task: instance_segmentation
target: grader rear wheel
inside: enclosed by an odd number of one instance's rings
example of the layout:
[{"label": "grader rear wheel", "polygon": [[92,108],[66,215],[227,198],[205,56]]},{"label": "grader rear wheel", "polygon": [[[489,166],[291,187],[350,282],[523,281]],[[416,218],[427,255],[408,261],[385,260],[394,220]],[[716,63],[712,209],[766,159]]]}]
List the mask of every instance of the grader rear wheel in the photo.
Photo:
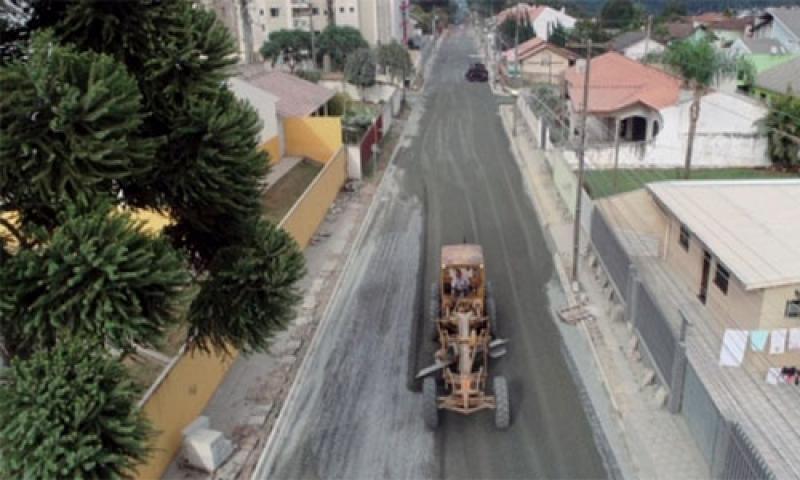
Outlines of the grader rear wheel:
[{"label": "grader rear wheel", "polygon": [[496,404],[495,415],[495,423],[497,428],[503,430],[507,429],[510,425],[510,409],[506,379],[503,377],[494,377],[493,384]]},{"label": "grader rear wheel", "polygon": [[435,430],[438,426],[439,422],[438,401],[438,397],[436,379],[429,376],[423,380],[423,416],[425,423],[430,429]]}]

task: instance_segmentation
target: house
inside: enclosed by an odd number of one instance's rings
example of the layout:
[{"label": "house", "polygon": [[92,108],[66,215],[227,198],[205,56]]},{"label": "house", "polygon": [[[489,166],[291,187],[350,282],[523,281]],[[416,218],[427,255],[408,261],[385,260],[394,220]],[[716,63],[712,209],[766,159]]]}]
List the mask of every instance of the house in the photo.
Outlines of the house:
[{"label": "house", "polygon": [[575,25],[576,19],[566,13],[565,8],[558,10],[545,6],[530,5],[525,3],[519,3],[516,5],[508,8],[495,15],[496,25],[500,25],[508,19],[527,19],[533,27],[537,37],[547,41],[552,30],[559,24],[566,29],[572,29]]},{"label": "house", "polygon": [[[651,66],[642,64],[615,52],[608,52],[591,60],[586,128],[587,147],[585,157],[590,168],[610,168],[616,165],[632,168],[654,167],[659,168],[683,166],[690,122],[690,108],[694,93],[682,88],[683,80]],[[693,165],[712,167],[737,166],[768,166],[767,139],[758,127],[758,121],[766,115],[767,109],[758,102],[743,95],[711,91],[702,97],[693,150]],[[569,132],[573,142],[578,141],[580,112],[583,107],[584,66],[579,62],[565,73]],[[614,146],[618,137],[619,148]]]},{"label": "house", "polygon": [[659,53],[665,51],[665,46],[661,43],[652,38],[648,37],[647,33],[642,31],[624,32],[611,40],[611,49],[627,57],[638,61],[651,53]]},{"label": "house", "polygon": [[519,66],[522,76],[526,81],[534,83],[543,83],[560,84],[566,69],[574,64],[577,56],[572,52],[549,43],[538,37],[535,37],[519,45],[516,49],[512,48],[502,53],[502,67],[507,71],[516,71],[517,58],[515,53],[519,53]]},{"label": "house", "polygon": [[[677,291],[694,301],[699,315],[716,324],[715,331],[722,332],[726,329],[767,330],[800,327],[800,245],[793,240],[800,232],[800,186],[800,179],[772,180],[661,181],[647,184],[645,189],[601,202],[601,209],[627,219],[625,228],[653,241],[647,253],[639,252],[667,272]],[[776,365],[800,365],[800,348],[770,355],[770,363]],[[766,375],[766,364],[751,364],[753,368]],[[639,221],[632,218],[634,205]],[[745,361],[755,359],[754,355],[746,357]]]},{"label": "house", "polygon": [[776,40],[768,38],[763,38],[743,37],[735,40],[729,48],[729,54],[733,57],[746,57],[752,55],[785,55],[790,53],[781,43]]},{"label": "house", "polygon": [[262,68],[242,68],[242,75],[230,79],[230,86],[234,94],[239,98],[247,101],[256,109],[262,122],[262,130],[260,134],[260,146],[270,154],[271,163],[276,163],[287,154],[294,154],[291,135],[289,134],[287,124],[293,119],[302,119],[307,117],[324,115],[327,103],[334,95],[333,91],[290,74],[278,71],[266,71]]},{"label": "house", "polygon": [[[800,231],[800,179],[782,180],[672,181],[649,183],[645,188],[596,200],[591,214],[592,246],[611,283],[625,303],[625,318],[636,335],[643,357],[677,401],[670,403],[684,418],[709,467],[709,478],[795,478],[800,466],[800,434],[786,413],[796,408],[799,386],[781,378],[782,367],[800,367],[800,245],[793,241]],[[738,426],[737,442],[720,441],[720,425],[727,423]],[[732,475],[726,467],[733,457],[758,468]],[[747,441],[748,451],[730,446]]]},{"label": "house", "polygon": [[800,54],[789,60],[772,67],[764,70],[757,74],[753,86],[753,95],[768,101],[774,94],[786,94],[791,92],[795,95],[800,95]]},{"label": "house", "polygon": [[753,33],[756,38],[769,38],[778,41],[789,51],[793,53],[800,53],[800,7],[781,7],[779,8],[768,8],[765,14],[760,17],[754,26]]},{"label": "house", "polygon": [[690,37],[694,33],[695,29],[692,23],[681,21],[676,21],[672,22],[668,22],[663,25],[663,29],[655,35],[663,43],[668,44],[674,41],[680,41]]},{"label": "house", "polygon": [[720,20],[710,22],[697,26],[698,30],[704,32],[706,37],[715,42],[718,47],[723,48],[727,48],[738,39],[751,35],[753,26],[755,21],[755,17],[749,16],[747,17],[727,18]]}]

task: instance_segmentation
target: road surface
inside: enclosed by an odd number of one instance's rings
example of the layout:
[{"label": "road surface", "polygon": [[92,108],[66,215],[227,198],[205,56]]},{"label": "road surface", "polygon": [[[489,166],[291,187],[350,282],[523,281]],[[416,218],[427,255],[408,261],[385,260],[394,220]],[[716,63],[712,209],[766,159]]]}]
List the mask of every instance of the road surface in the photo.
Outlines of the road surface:
[{"label": "road surface", "polygon": [[[578,394],[562,357],[558,332],[549,314],[548,287],[554,275],[550,256],[500,122],[497,100],[485,84],[466,83],[463,76],[476,51],[472,37],[465,31],[452,33],[442,44],[423,93],[409,123],[410,135],[385,179],[372,220],[343,281],[306,372],[297,385],[297,400],[284,411],[285,428],[278,429],[261,471],[262,478],[340,478],[347,479],[388,478],[604,478],[606,474]],[[495,285],[500,335],[511,340],[506,357],[491,366],[509,380],[513,426],[503,433],[494,428],[492,411],[465,417],[445,413],[436,433],[425,429],[421,415],[422,397],[408,380],[410,372],[431,363],[433,344],[424,334],[425,287],[435,280],[440,245],[466,240],[484,246],[488,276]]]}]

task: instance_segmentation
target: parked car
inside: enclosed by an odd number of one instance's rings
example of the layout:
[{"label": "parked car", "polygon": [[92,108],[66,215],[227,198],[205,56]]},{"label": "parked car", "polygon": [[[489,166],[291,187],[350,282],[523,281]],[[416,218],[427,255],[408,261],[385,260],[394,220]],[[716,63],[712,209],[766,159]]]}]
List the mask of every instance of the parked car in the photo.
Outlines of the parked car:
[{"label": "parked car", "polygon": [[468,81],[473,82],[484,82],[488,81],[489,76],[488,71],[485,65],[481,63],[472,64],[466,73],[465,77]]}]

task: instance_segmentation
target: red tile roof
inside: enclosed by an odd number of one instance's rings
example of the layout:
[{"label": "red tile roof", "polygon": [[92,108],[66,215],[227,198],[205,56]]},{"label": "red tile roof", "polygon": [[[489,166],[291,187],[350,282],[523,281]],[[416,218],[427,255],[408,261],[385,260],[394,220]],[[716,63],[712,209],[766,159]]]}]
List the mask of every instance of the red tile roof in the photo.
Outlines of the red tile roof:
[{"label": "red tile roof", "polygon": [[[571,51],[564,49],[545,41],[538,37],[534,37],[520,44],[518,48],[520,60],[523,60],[532,56],[544,50],[549,50],[567,59],[574,59],[578,57]],[[515,49],[511,48],[503,52],[503,58],[507,61],[515,61]]]},{"label": "red tile roof", "polygon": [[245,81],[278,97],[276,108],[279,115],[285,117],[300,117],[309,115],[321,107],[335,95],[334,91],[305,80],[290,74],[278,71],[260,72],[244,76]]},{"label": "red tile roof", "polygon": [[497,14],[497,23],[498,25],[504,22],[508,17],[515,18],[523,18],[527,15],[529,22],[532,22],[548,8],[545,6],[529,5],[525,3],[519,3],[519,4],[509,7]]},{"label": "red tile roof", "polygon": [[[591,60],[589,87],[589,113],[610,113],[640,103],[657,110],[676,104],[680,91],[681,79],[657,69],[635,61],[615,52],[608,52]],[[565,76],[571,101],[576,111],[582,109],[583,99],[584,71],[573,66],[567,70]]]}]

